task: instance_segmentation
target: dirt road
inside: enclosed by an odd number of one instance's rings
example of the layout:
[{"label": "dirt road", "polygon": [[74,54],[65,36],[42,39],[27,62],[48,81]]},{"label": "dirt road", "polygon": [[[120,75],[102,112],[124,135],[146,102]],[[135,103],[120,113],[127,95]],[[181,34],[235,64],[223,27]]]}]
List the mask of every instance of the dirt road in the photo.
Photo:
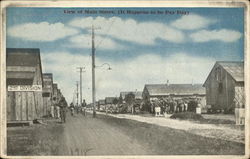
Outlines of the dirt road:
[{"label": "dirt road", "polygon": [[[137,121],[133,119],[119,118],[106,115],[97,114],[97,118],[93,118],[89,113],[85,118],[81,113],[73,117],[68,113],[66,123],[60,123],[58,119],[46,119],[46,124],[34,124],[29,127],[8,128],[7,136],[8,140],[7,146],[8,151],[8,155],[35,156],[45,155],[56,156],[94,156],[103,155],[107,156],[112,155],[243,155],[245,145],[242,143],[229,141],[218,138],[211,138],[195,134],[185,130],[175,129],[170,126],[174,124],[169,124],[169,126],[162,126],[152,123]],[[184,128],[186,124],[182,124]]]},{"label": "dirt road", "polygon": [[142,155],[150,154],[150,150],[147,150],[135,141],[130,139],[129,137],[120,130],[115,127],[113,127],[100,119],[96,118],[92,118],[90,114],[85,117],[81,114],[76,115],[72,117],[73,116],[68,115],[66,124],[64,126],[64,142],[64,146],[61,153],[63,155],[136,155]]}]

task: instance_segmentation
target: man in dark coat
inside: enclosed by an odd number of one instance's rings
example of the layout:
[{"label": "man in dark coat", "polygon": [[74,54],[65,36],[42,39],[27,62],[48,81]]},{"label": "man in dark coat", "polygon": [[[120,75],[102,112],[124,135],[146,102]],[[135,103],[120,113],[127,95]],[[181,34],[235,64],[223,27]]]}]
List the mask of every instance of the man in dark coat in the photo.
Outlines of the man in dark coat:
[{"label": "man in dark coat", "polygon": [[67,122],[66,121],[66,113],[67,103],[64,97],[62,97],[59,102],[60,111],[61,121],[63,123]]}]

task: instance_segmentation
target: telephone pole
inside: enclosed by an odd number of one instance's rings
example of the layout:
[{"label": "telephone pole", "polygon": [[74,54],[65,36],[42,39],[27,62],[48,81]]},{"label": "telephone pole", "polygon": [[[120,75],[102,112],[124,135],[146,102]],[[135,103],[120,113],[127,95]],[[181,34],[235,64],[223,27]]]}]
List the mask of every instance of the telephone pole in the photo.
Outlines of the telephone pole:
[{"label": "telephone pole", "polygon": [[77,107],[78,105],[78,81],[76,81],[77,90],[76,93],[77,98],[76,105]]},{"label": "telephone pole", "polygon": [[82,74],[84,67],[77,67],[77,69],[81,70],[79,71],[80,73],[80,106],[82,106]]},{"label": "telephone pole", "polygon": [[95,43],[94,28],[92,24],[92,94],[93,110],[93,117],[97,116],[96,115],[96,99],[95,84],[95,45],[94,41]]}]

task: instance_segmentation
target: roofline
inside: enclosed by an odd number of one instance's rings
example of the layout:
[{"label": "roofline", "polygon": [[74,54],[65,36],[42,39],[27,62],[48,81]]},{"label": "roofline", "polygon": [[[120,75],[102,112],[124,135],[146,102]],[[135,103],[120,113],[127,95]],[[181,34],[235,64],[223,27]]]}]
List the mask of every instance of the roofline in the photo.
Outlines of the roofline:
[{"label": "roofline", "polygon": [[205,86],[205,85],[209,77],[217,63],[219,65],[227,72],[235,82],[245,82],[243,81],[235,81],[237,80],[233,77],[232,76],[230,73],[228,73],[228,71],[225,70],[222,65],[219,64],[222,63],[242,63],[243,62],[244,65],[244,61],[220,61],[216,61],[210,72],[207,77],[203,85],[204,88]]},{"label": "roofline", "polygon": [[202,86],[205,87],[205,85],[209,77],[217,63],[217,61],[216,61],[209,73],[205,81]]},{"label": "roofline", "polygon": [[38,54],[39,61],[40,73],[42,81],[42,86],[44,86],[43,77],[42,64],[41,58],[40,49],[38,48],[34,48],[34,50],[38,50],[37,54]]}]

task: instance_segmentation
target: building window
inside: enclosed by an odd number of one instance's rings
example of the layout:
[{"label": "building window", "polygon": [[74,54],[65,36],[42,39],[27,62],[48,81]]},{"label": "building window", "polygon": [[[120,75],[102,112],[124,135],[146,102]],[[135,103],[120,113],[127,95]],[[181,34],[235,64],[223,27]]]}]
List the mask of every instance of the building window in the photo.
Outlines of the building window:
[{"label": "building window", "polygon": [[219,94],[220,93],[224,92],[223,91],[223,86],[222,82],[219,82],[218,87]]},{"label": "building window", "polygon": [[218,67],[218,69],[217,67],[215,71],[216,73],[216,80],[219,82],[223,81],[222,80],[222,69]]}]

